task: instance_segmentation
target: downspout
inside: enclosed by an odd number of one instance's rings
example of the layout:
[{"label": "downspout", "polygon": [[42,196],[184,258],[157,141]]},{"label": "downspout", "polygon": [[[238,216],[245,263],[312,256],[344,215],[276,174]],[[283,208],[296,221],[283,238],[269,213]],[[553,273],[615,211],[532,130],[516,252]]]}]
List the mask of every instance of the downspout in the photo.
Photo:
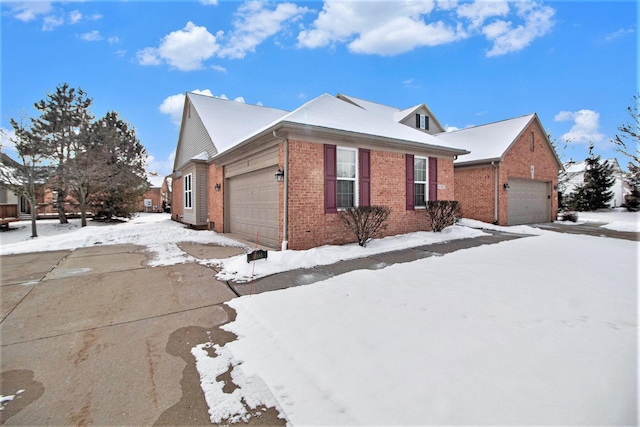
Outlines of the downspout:
[{"label": "downspout", "polygon": [[281,250],[283,251],[287,250],[288,244],[288,178],[289,176],[288,171],[289,143],[288,138],[281,137],[277,135],[276,130],[273,131],[273,136],[278,139],[282,140],[284,143],[284,186],[283,215],[283,240],[281,244]]},{"label": "downspout", "polygon": [[498,188],[499,181],[499,177],[498,170],[499,162],[497,163],[493,161],[492,160],[491,164],[494,168],[494,221],[493,223],[497,225],[498,223],[498,196],[499,186]]}]

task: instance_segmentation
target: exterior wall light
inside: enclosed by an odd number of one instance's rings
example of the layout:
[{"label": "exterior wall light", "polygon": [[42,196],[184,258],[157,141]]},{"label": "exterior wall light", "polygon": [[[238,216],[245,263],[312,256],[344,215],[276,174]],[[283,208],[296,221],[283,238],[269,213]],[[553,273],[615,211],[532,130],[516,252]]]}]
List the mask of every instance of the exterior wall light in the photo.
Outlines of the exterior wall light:
[{"label": "exterior wall light", "polygon": [[275,174],[276,180],[279,182],[283,182],[284,178],[284,172],[282,169],[278,169],[278,170]]},{"label": "exterior wall light", "polygon": [[504,183],[503,186],[504,189],[508,191],[510,188],[510,187],[509,183]]},{"label": "exterior wall light", "polygon": [[221,190],[221,185],[220,183],[216,183],[214,187],[215,191],[218,192]]}]

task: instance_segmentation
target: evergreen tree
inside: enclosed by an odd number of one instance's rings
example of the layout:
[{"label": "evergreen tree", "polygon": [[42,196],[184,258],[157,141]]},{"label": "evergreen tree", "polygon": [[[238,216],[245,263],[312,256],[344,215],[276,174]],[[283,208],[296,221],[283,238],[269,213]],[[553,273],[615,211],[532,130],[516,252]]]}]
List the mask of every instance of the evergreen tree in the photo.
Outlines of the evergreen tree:
[{"label": "evergreen tree", "polygon": [[67,223],[64,207],[65,200],[69,192],[68,181],[68,167],[75,154],[74,148],[78,145],[77,139],[83,127],[87,127],[93,117],[88,110],[92,103],[92,99],[88,98],[85,92],[80,89],[70,88],[66,82],[56,87],[55,93],[46,93],[46,98],[34,104],[35,108],[41,113],[37,119],[32,119],[34,135],[41,141],[42,149],[50,160],[56,167],[56,190],[58,194],[57,207],[60,223]]},{"label": "evergreen tree", "polygon": [[31,217],[32,238],[38,237],[36,224],[38,188],[50,177],[51,169],[43,164],[45,158],[40,141],[24,124],[24,116],[19,123],[12,119],[10,121],[16,137],[12,138],[3,132],[2,139],[9,139],[15,147],[20,163],[2,153],[0,164],[0,178],[4,186],[27,200],[30,207]]},{"label": "evergreen tree", "polygon": [[586,168],[585,172],[584,195],[586,199],[586,204],[589,210],[595,210],[609,207],[609,203],[614,195],[610,190],[616,180],[613,174],[613,166],[606,161],[603,163],[600,155],[594,155],[593,150],[593,143],[589,149],[589,156],[585,162]]},{"label": "evergreen tree", "polygon": [[130,218],[136,213],[149,186],[146,177],[145,167],[147,155],[146,151],[136,136],[135,129],[131,128],[129,124],[119,118],[117,112],[108,112],[105,116],[94,123],[91,130],[92,138],[92,148],[94,156],[99,159],[102,171],[98,178],[100,182],[100,190],[92,196],[92,204],[95,209],[95,218],[103,220],[111,220],[115,218]]}]

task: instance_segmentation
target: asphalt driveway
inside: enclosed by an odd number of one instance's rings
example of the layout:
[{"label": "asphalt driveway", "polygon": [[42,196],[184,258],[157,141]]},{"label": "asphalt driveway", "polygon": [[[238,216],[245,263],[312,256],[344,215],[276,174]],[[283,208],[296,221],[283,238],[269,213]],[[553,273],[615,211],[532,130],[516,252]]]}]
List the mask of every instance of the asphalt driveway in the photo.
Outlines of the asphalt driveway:
[{"label": "asphalt driveway", "polygon": [[[13,397],[0,412],[0,423],[10,425],[152,425],[210,425],[208,411],[190,348],[213,339],[221,344],[236,338],[218,327],[231,321],[235,314],[222,303],[236,296],[226,284],[215,279],[216,271],[195,263],[153,268],[147,267],[148,255],[141,246],[121,245],[0,257],[2,276],[0,282],[0,395]],[[207,256],[225,257],[237,254],[238,248],[204,247]],[[275,410],[253,419],[253,423],[277,423]],[[201,248],[184,248],[196,254],[204,252]]]}]

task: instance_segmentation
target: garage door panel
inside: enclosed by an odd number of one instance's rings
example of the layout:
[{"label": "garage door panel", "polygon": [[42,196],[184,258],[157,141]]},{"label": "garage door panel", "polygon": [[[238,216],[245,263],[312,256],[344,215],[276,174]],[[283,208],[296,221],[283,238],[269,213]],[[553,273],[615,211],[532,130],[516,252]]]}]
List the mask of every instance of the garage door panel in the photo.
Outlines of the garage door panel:
[{"label": "garage door panel", "polygon": [[508,205],[508,225],[528,224],[544,222],[548,222],[550,217],[551,201],[549,187],[550,183],[532,180],[514,180],[509,180]]},{"label": "garage door panel", "polygon": [[239,235],[254,242],[258,233],[260,243],[267,246],[277,247],[278,239],[278,184],[274,177],[277,167],[264,169],[236,176],[230,178],[227,185],[228,196],[229,232]]}]

